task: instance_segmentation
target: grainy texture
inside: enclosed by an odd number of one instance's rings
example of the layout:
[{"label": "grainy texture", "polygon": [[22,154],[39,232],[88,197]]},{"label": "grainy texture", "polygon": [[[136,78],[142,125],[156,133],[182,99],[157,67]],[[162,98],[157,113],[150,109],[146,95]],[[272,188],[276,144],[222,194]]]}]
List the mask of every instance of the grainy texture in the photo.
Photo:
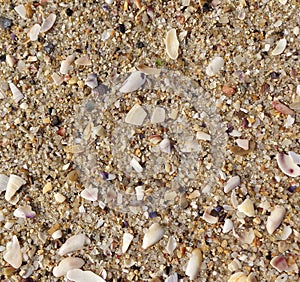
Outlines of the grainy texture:
[{"label": "grainy texture", "polygon": [[[299,23],[299,0],[229,1],[150,1],[144,0],[70,1],[44,0],[28,2],[0,0],[0,156],[1,162],[0,173],[9,176],[13,173],[27,181],[16,193],[16,197],[9,202],[0,193],[0,281],[63,281],[53,276],[53,269],[63,258],[57,252],[67,239],[78,234],[85,234],[88,239],[83,247],[71,254],[86,261],[82,269],[92,271],[108,281],[161,281],[176,273],[181,281],[188,281],[185,268],[195,248],[202,252],[201,270],[195,281],[236,281],[234,277],[256,277],[257,281],[298,281],[300,258],[300,196],[299,179],[288,176],[279,168],[275,157],[278,153],[299,152],[299,111],[293,106],[300,102],[299,91]],[[189,148],[201,146],[202,150],[198,159],[186,157],[189,152],[180,150],[180,142],[173,144],[173,152],[167,157],[165,152],[161,152],[161,159],[150,159],[150,171],[137,178],[134,172],[127,174],[124,162],[126,155],[139,157],[147,169],[146,156],[162,139],[178,132],[163,125],[144,125],[139,129],[134,129],[125,155],[121,150],[123,134],[132,133],[123,120],[135,103],[145,107],[151,116],[151,107],[162,106],[166,108],[168,120],[183,121],[178,130],[188,124],[192,136],[201,130],[209,134],[220,127],[220,136],[215,132],[209,141],[189,139]],[[86,148],[91,149],[101,169],[88,179],[96,188],[107,187],[107,182],[115,184],[114,189],[138,191],[148,197],[155,193],[154,184],[171,190],[168,196],[174,203],[160,208],[159,202],[134,212],[126,207],[118,208],[102,199],[92,202],[84,199],[79,195],[85,188],[84,164]],[[175,70],[188,80],[177,79],[183,86],[181,95],[167,88],[151,90],[142,89],[119,97],[107,87],[126,78],[122,75],[141,65],[164,69],[164,74]],[[99,96],[98,103],[115,101],[101,107],[99,124],[94,124],[89,128],[78,128],[75,124],[88,124],[81,112],[90,97]],[[15,269],[3,259],[13,236],[17,237],[23,256],[22,267]],[[161,225],[165,232],[162,238],[146,250],[142,249],[143,234],[155,221]],[[176,31],[179,42],[179,54],[176,60],[169,59],[165,49],[166,32],[173,27]],[[266,228],[267,219],[276,206],[284,207],[286,212],[278,228],[270,235]],[[38,40],[30,41],[29,32],[34,25],[41,24],[52,12],[57,17],[51,29],[38,35]],[[174,191],[170,185],[182,167],[191,166],[192,181],[183,179]],[[205,69],[216,56],[224,59],[224,66],[210,77]],[[28,205],[37,214],[32,218],[16,218],[13,213],[17,208]],[[254,203],[254,216],[248,216],[236,209],[247,197]],[[195,81],[200,94],[199,99],[184,103],[191,80]],[[240,184],[228,193],[224,193],[224,186],[231,176],[240,176]],[[95,136],[85,149],[70,142],[87,135]],[[124,232],[134,235],[127,252],[122,254],[122,241]],[[86,79],[92,73],[97,75],[98,87],[92,89],[86,85]],[[25,97],[15,100],[10,90],[9,83],[14,84]],[[288,112],[274,109],[274,100],[292,109],[293,119]],[[236,144],[237,138],[249,139],[249,149],[245,150]],[[176,240],[176,249],[169,253],[165,248],[171,236]],[[274,267],[269,262],[277,256],[284,262],[284,268]],[[13,8],[22,4],[27,13],[22,18]],[[234,227],[222,232],[225,219],[230,219]],[[116,127],[122,129],[116,140],[110,135]],[[215,165],[214,156],[221,156],[221,166]],[[114,190],[108,190],[107,197],[114,197]],[[51,236],[60,229],[62,236]],[[163,168],[159,162],[168,159]],[[60,73],[62,61],[65,74]],[[219,150],[213,151],[214,145],[219,145]],[[81,57],[80,65],[73,63]],[[203,187],[208,181],[212,187]],[[57,201],[59,195],[65,201]]]}]

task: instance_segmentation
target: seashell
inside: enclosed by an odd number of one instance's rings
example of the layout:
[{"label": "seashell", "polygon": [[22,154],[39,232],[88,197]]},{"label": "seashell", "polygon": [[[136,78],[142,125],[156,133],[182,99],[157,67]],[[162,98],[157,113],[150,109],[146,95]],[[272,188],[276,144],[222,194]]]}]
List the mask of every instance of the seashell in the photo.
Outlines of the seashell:
[{"label": "seashell", "polygon": [[228,269],[232,272],[239,270],[242,266],[239,260],[238,259],[234,259],[228,266]]},{"label": "seashell", "polygon": [[17,236],[14,235],[12,238],[12,241],[7,243],[6,250],[5,250],[3,255],[3,259],[13,267],[17,269],[21,267],[22,263],[22,254],[21,250]]},{"label": "seashell", "polygon": [[178,58],[179,42],[177,38],[176,30],[174,29],[172,29],[167,32],[167,33],[165,41],[167,55],[172,59],[175,60]]},{"label": "seashell", "polygon": [[282,222],[286,212],[285,208],[281,206],[278,206],[274,208],[274,209],[268,217],[267,219],[266,228],[269,234],[273,234],[274,231],[280,226]]},{"label": "seashell", "polygon": [[75,58],[75,55],[73,54],[71,55],[69,55],[66,59],[61,62],[60,71],[61,74],[67,74],[68,72],[73,70],[73,67],[70,65],[74,62]]},{"label": "seashell", "polygon": [[250,273],[247,277],[247,281],[245,282],[258,282],[257,278],[256,278],[254,273]]},{"label": "seashell", "polygon": [[60,85],[64,82],[64,78],[59,75],[58,74],[54,72],[51,76],[51,77],[53,80],[55,84],[59,86]]},{"label": "seashell", "polygon": [[13,98],[15,102],[16,103],[17,103],[24,98],[24,96],[21,92],[14,84],[15,83],[10,82],[9,85],[11,91],[13,96]]},{"label": "seashell", "polygon": [[155,145],[159,144],[162,140],[162,137],[159,135],[154,135],[156,134],[149,136],[149,138],[148,138],[151,144]]},{"label": "seashell", "polygon": [[280,272],[284,271],[288,269],[288,265],[286,259],[283,255],[279,255],[281,256],[277,256],[273,258],[270,262],[270,263],[276,270]]},{"label": "seashell", "polygon": [[82,56],[76,60],[75,61],[75,65],[80,66],[88,66],[92,65],[92,63],[88,55],[84,55]]},{"label": "seashell", "polygon": [[61,261],[60,261],[59,265],[53,268],[53,275],[56,277],[60,277],[66,275],[68,271],[69,271],[73,269],[77,269],[83,266],[84,264],[85,263],[83,259],[76,257],[68,257],[66,258],[65,258]]},{"label": "seashell", "polygon": [[251,227],[248,232],[244,230],[239,233],[236,233],[234,229],[233,230],[233,235],[237,238],[243,243],[247,244],[251,244],[255,238],[255,234],[253,229]]},{"label": "seashell", "polygon": [[9,178],[9,177],[3,174],[0,174],[0,194],[1,192],[6,190]]},{"label": "seashell", "polygon": [[141,72],[147,75],[160,75],[161,71],[160,69],[149,67],[144,65],[141,65],[137,66],[137,69]]},{"label": "seashell", "polygon": [[145,249],[146,249],[154,244],[160,240],[163,236],[165,232],[164,228],[162,228],[160,224],[156,223],[153,223],[146,232],[143,239],[142,248]]},{"label": "seashell", "polygon": [[53,232],[51,236],[54,240],[56,240],[62,237],[62,231],[61,230],[57,230]]},{"label": "seashell", "polygon": [[218,73],[220,70],[224,65],[224,59],[221,57],[215,57],[208,65],[206,69],[206,73],[208,76],[212,76]]},{"label": "seashell", "polygon": [[245,150],[249,150],[249,140],[247,139],[237,139],[236,142],[239,147]]},{"label": "seashell", "polygon": [[145,117],[146,119],[147,114],[143,107],[138,104],[135,104],[130,110],[127,114],[125,118],[125,122],[134,125],[140,126],[143,124]]},{"label": "seashell", "polygon": [[144,197],[144,187],[142,186],[137,186],[136,188],[135,186],[136,196],[137,201],[142,201]]},{"label": "seashell", "polygon": [[6,55],[6,63],[11,67],[13,67],[17,62],[17,60],[14,56],[10,55]]},{"label": "seashell", "polygon": [[255,215],[254,206],[252,201],[248,198],[244,200],[237,208],[239,211],[250,217],[254,217]]},{"label": "seashell", "polygon": [[36,41],[38,38],[39,32],[40,34],[41,26],[39,24],[35,24],[30,30],[28,36],[29,34],[30,41]]},{"label": "seashell", "polygon": [[[278,165],[282,172],[289,176],[294,177],[296,177],[300,175],[300,168],[293,160],[291,156],[283,153],[278,153],[276,156],[276,158]],[[295,155],[292,156],[295,157]]]},{"label": "seashell", "polygon": [[23,185],[27,182],[25,180],[18,176],[13,174],[11,174],[8,181],[6,189],[5,198],[8,201],[10,201],[12,198],[22,185]]},{"label": "seashell", "polygon": [[241,272],[237,272],[237,273],[232,274],[229,279],[228,282],[247,282],[247,275],[245,273]]},{"label": "seashell", "polygon": [[26,19],[26,10],[25,6],[21,4],[21,5],[16,6],[14,9],[19,15],[22,19]]},{"label": "seashell", "polygon": [[126,253],[126,252],[128,249],[134,237],[132,234],[128,233],[124,233],[123,238],[122,248],[122,252],[123,254]]},{"label": "seashell", "polygon": [[278,40],[274,49],[271,53],[272,56],[273,54],[273,56],[281,54],[285,49],[287,44],[287,40],[284,38],[282,39],[279,40],[279,42]]},{"label": "seashell", "polygon": [[98,195],[99,191],[98,188],[87,188],[83,190],[80,194],[81,197],[87,200],[92,201],[97,201],[98,199]]},{"label": "seashell", "polygon": [[204,212],[203,216],[202,217],[207,223],[214,224],[218,222],[218,217],[212,216],[210,213],[210,209],[206,209]]},{"label": "seashell", "polygon": [[90,73],[85,81],[85,84],[92,89],[96,88],[98,86],[97,75],[95,73],[91,73],[91,75]]},{"label": "seashell", "polygon": [[67,281],[80,282],[105,282],[105,280],[103,278],[91,271],[84,271],[80,269],[72,269],[67,272],[66,277],[69,280]]},{"label": "seashell", "polygon": [[240,185],[240,177],[238,176],[234,176],[229,179],[224,187],[224,192],[227,193],[231,191]]},{"label": "seashell", "polygon": [[146,81],[146,76],[143,72],[137,71],[133,72],[132,72],[128,78],[124,82],[119,90],[122,93],[127,93],[135,91],[141,87],[143,86]]},{"label": "seashell", "polygon": [[112,5],[114,2],[114,0],[105,0],[105,1],[108,5]]},{"label": "seashell", "polygon": [[282,103],[278,100],[274,100],[272,103],[273,108],[279,112],[286,115],[294,115],[295,113],[294,111],[287,106]]},{"label": "seashell", "polygon": [[60,204],[64,202],[66,199],[66,197],[60,193],[55,193],[54,196],[56,202]]},{"label": "seashell", "polygon": [[175,273],[166,278],[164,282],[178,282],[178,275],[179,274]]},{"label": "seashell", "polygon": [[290,235],[291,235],[293,231],[291,227],[289,226],[284,226],[283,229],[280,239],[281,240],[287,240]]},{"label": "seashell", "polygon": [[61,256],[74,251],[81,250],[86,242],[88,238],[83,234],[77,234],[79,235],[75,235],[66,240],[66,242],[62,245],[58,251],[58,254]]},{"label": "seashell", "polygon": [[196,139],[198,140],[211,141],[211,136],[207,133],[200,131],[199,130],[196,134]]},{"label": "seashell", "polygon": [[43,33],[44,33],[50,30],[53,26],[56,20],[56,15],[52,13],[43,21],[43,22],[41,26],[40,32]]},{"label": "seashell", "polygon": [[171,144],[170,139],[166,138],[164,138],[159,144],[160,150],[167,153],[171,153]]},{"label": "seashell", "polygon": [[161,123],[165,121],[165,109],[161,107],[156,107],[153,112],[151,118],[151,123],[153,124],[157,123]]},{"label": "seashell", "polygon": [[130,165],[136,172],[141,173],[143,170],[143,168],[135,158],[132,158],[130,162]]},{"label": "seashell", "polygon": [[16,209],[13,214],[15,217],[24,218],[32,218],[36,216],[36,213],[33,211],[32,210],[31,206],[27,205],[23,206],[22,206]]},{"label": "seashell", "polygon": [[229,219],[225,219],[225,220],[222,231],[223,233],[227,233],[231,231],[233,227],[233,222]]},{"label": "seashell", "polygon": [[292,151],[289,151],[288,154],[289,156],[295,164],[300,164],[300,154],[298,154]]},{"label": "seashell", "polygon": [[170,236],[168,242],[166,246],[166,251],[171,255],[172,255],[177,246],[177,243],[174,237],[172,236]]},{"label": "seashell", "polygon": [[185,273],[191,280],[195,280],[198,275],[199,274],[202,261],[202,253],[200,249],[194,249],[192,253],[191,258],[189,259]]}]

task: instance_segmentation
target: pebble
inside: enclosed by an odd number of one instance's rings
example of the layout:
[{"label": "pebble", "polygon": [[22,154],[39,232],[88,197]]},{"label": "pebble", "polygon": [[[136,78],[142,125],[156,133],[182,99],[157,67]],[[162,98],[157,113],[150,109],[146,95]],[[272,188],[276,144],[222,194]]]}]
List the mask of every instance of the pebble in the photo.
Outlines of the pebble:
[{"label": "pebble", "polygon": [[279,255],[281,256],[277,256],[273,258],[270,262],[270,263],[276,270],[280,272],[285,271],[288,269],[288,265],[286,259],[283,255]]},{"label": "pebble", "polygon": [[237,207],[239,211],[244,213],[246,215],[250,217],[254,217],[255,215],[254,206],[252,201],[248,198],[246,199]]},{"label": "pebble", "polygon": [[192,280],[196,279],[200,271],[200,269],[202,261],[202,253],[200,249],[194,249],[192,252],[192,254],[188,262],[186,269],[185,274]]},{"label": "pebble", "polygon": [[123,254],[126,253],[126,252],[128,249],[134,237],[132,234],[128,233],[124,233],[123,236],[122,248],[122,252]]},{"label": "pebble", "polygon": [[178,58],[179,52],[179,42],[177,38],[176,30],[174,29],[172,29],[167,32],[167,33],[165,41],[166,48],[166,52],[170,59],[175,60]]},{"label": "pebble", "polygon": [[172,150],[171,143],[170,139],[169,138],[165,138],[159,143],[159,147],[161,151],[166,153],[170,154]]},{"label": "pebble", "polygon": [[84,55],[75,60],[75,65],[80,66],[91,66],[92,64],[92,63],[88,55]]},{"label": "pebble", "polygon": [[206,69],[206,73],[208,76],[212,76],[218,74],[221,69],[224,65],[224,59],[221,57],[215,57],[215,58],[211,60],[211,61],[208,65]]},{"label": "pebble", "polygon": [[146,81],[146,75],[143,73],[139,71],[135,71],[130,74],[130,75],[125,81],[122,85],[119,90],[122,93],[129,93],[135,91],[141,87],[143,86]]},{"label": "pebble", "polygon": [[11,174],[8,181],[6,189],[5,196],[6,201],[10,201],[15,194],[20,188],[20,187],[26,183],[26,181],[20,177],[16,175],[12,174]]},{"label": "pebble", "polygon": [[278,100],[274,100],[272,103],[272,104],[274,108],[275,109],[279,112],[286,115],[294,115],[295,113],[294,111],[287,106],[282,103]]},{"label": "pebble", "polygon": [[163,236],[165,232],[164,228],[158,223],[153,223],[146,232],[143,239],[142,248],[145,249],[146,249],[153,245],[161,239],[162,239]]},{"label": "pebble", "polygon": [[247,139],[237,139],[236,142],[239,147],[245,150],[249,150],[249,140]]},{"label": "pebble", "polygon": [[5,29],[9,29],[12,25],[13,21],[12,23],[12,20],[3,16],[0,16],[0,28]]},{"label": "pebble", "polygon": [[179,280],[178,279],[178,275],[179,274],[175,273],[166,278],[164,282],[178,282]]},{"label": "pebble", "polygon": [[207,141],[211,141],[211,136],[207,133],[200,131],[199,130],[196,134],[196,139],[199,140]]},{"label": "pebble", "polygon": [[247,275],[243,272],[237,272],[233,274],[232,274],[229,279],[228,282],[248,282],[247,279]]},{"label": "pebble", "polygon": [[70,55],[64,60],[62,60],[60,68],[60,73],[62,74],[66,74],[74,69],[73,68],[71,65],[74,61],[75,59],[75,55],[73,54],[71,55]]},{"label": "pebble", "polygon": [[138,104],[135,104],[130,110],[127,114],[125,118],[125,122],[134,125],[141,126],[143,123],[147,115],[146,111],[143,108],[143,107]]},{"label": "pebble", "polygon": [[238,176],[234,176],[230,178],[227,182],[224,187],[224,192],[227,193],[228,193],[240,185],[240,177]]},{"label": "pebble", "polygon": [[83,234],[77,234],[79,235],[75,235],[66,240],[66,242],[62,245],[58,251],[58,253],[61,257],[62,256],[68,253],[83,249],[84,245],[87,241],[88,238]]},{"label": "pebble", "polygon": [[57,266],[53,268],[53,275],[56,277],[60,277],[66,275],[69,270],[81,268],[85,263],[83,259],[76,257],[66,257],[68,258],[64,258]]},{"label": "pebble", "polygon": [[17,62],[17,60],[14,56],[10,55],[7,55],[6,58],[6,62],[10,67],[14,67]]},{"label": "pebble", "polygon": [[62,231],[61,230],[57,230],[53,232],[51,236],[54,240],[60,239],[62,236]]},{"label": "pebble", "polygon": [[91,271],[84,271],[80,269],[72,269],[67,272],[66,277],[69,280],[67,281],[80,282],[105,282],[105,280],[103,278]]},{"label": "pebble", "polygon": [[6,250],[5,250],[3,255],[3,259],[13,267],[17,269],[21,267],[22,263],[22,254],[21,250],[17,236],[14,235],[12,238],[12,241],[7,243]]},{"label": "pebble", "polygon": [[266,228],[269,234],[273,234],[273,233],[281,224],[285,215],[286,211],[284,207],[280,206],[276,206],[272,211],[270,215],[269,215],[267,219]]}]

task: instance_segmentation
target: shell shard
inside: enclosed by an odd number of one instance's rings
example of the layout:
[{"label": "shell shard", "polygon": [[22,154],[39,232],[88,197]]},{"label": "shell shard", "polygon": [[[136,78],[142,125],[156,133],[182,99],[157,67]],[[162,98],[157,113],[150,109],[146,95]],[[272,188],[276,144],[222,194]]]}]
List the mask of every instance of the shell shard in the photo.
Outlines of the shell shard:
[{"label": "shell shard", "polygon": [[143,107],[138,104],[135,104],[130,110],[127,114],[125,118],[125,122],[134,125],[140,126],[143,124],[145,117],[146,119],[147,114]]},{"label": "shell shard", "polygon": [[268,217],[267,219],[266,228],[269,234],[273,234],[274,231],[280,226],[282,222],[286,212],[285,208],[281,206],[278,206],[274,208],[274,209]]},{"label": "shell shard", "polygon": [[82,66],[88,66],[92,65],[92,63],[88,55],[84,55],[75,60],[75,65]]},{"label": "shell shard", "polygon": [[159,143],[159,147],[161,151],[166,153],[170,154],[172,150],[170,139],[166,138],[165,138]]},{"label": "shell shard", "polygon": [[12,174],[9,178],[6,189],[5,198],[8,201],[10,201],[15,194],[19,189],[20,187],[26,183],[26,181],[20,177],[16,175]]},{"label": "shell shard", "polygon": [[141,87],[143,86],[146,81],[146,76],[143,72],[137,71],[135,71],[130,74],[130,75],[125,81],[119,90],[122,93],[127,93],[135,91]]},{"label": "shell shard", "polygon": [[11,92],[12,92],[14,101],[17,103],[24,98],[24,96],[21,92],[15,85],[14,83],[10,82],[9,85]]},{"label": "shell shard", "polygon": [[165,41],[166,48],[166,52],[169,57],[174,60],[175,60],[178,58],[179,42],[177,38],[176,30],[174,29],[172,29],[167,32],[167,33]]},{"label": "shell shard", "polygon": [[282,39],[281,39],[278,41],[277,42],[275,47],[271,53],[272,56],[273,54],[273,56],[281,54],[285,49],[287,44],[287,40],[284,38]]},{"label": "shell shard", "polygon": [[245,273],[241,272],[237,272],[233,274],[232,274],[229,279],[228,282],[240,282],[244,281],[246,282],[247,280],[247,275]]},{"label": "shell shard", "polygon": [[9,177],[3,174],[0,174],[0,193],[3,191],[5,191],[8,183]]},{"label": "shell shard", "polygon": [[97,201],[98,199],[98,192],[99,194],[98,188],[87,188],[83,190],[80,194],[81,197],[87,200],[92,201]]},{"label": "shell shard", "polygon": [[208,65],[206,69],[206,73],[208,76],[212,76],[218,73],[220,70],[224,65],[224,59],[221,57],[215,57]]},{"label": "shell shard", "polygon": [[69,280],[67,281],[80,282],[87,282],[85,281],[94,282],[105,282],[105,280],[103,278],[91,271],[84,271],[80,269],[72,269],[67,272],[66,277]]},{"label": "shell shard", "polygon": [[190,258],[188,262],[187,267],[185,273],[191,280],[195,280],[198,275],[199,274],[202,261],[202,253],[200,249],[194,249]]},{"label": "shell shard", "polygon": [[58,251],[58,254],[61,256],[74,251],[81,250],[87,240],[87,237],[83,234],[77,234],[79,235],[75,235],[66,240],[66,242],[62,245]]},{"label": "shell shard", "polygon": [[36,213],[32,210],[31,206],[27,205],[23,206],[22,206],[16,209],[13,214],[15,217],[24,218],[32,218],[36,216]]},{"label": "shell shard", "polygon": [[172,236],[171,236],[168,241],[167,245],[166,246],[166,251],[171,255],[172,255],[177,246],[177,243],[174,237]]},{"label": "shell shard", "polygon": [[56,277],[60,277],[66,275],[69,270],[81,268],[84,264],[85,263],[83,259],[76,257],[66,257],[68,258],[64,258],[57,266],[53,268],[53,275]]},{"label": "shell shard", "polygon": [[3,259],[13,267],[17,269],[18,268],[22,265],[22,254],[18,239],[15,235],[14,235],[11,242],[7,243],[6,251],[4,252]]},{"label": "shell shard", "polygon": [[235,188],[240,185],[240,177],[238,176],[234,176],[229,179],[224,187],[224,192],[227,193],[231,191]]},{"label": "shell shard", "polygon": [[281,255],[279,256],[277,256],[273,258],[270,262],[270,263],[277,271],[281,272],[287,270],[289,266],[288,265],[285,257]]},{"label": "shell shard", "polygon": [[35,24],[30,30],[28,36],[29,34],[30,41],[36,41],[38,38],[39,32],[40,34],[41,26],[39,24]]},{"label": "shell shard", "polygon": [[47,32],[48,31],[52,28],[56,20],[56,15],[52,13],[52,14],[49,15],[43,22],[41,26],[40,32],[43,33]]},{"label": "shell shard", "polygon": [[300,154],[298,154],[292,151],[289,151],[288,154],[289,156],[295,164],[300,164]]},{"label": "shell shard", "polygon": [[225,219],[225,220],[222,230],[223,233],[227,233],[231,231],[233,227],[233,222],[229,219]]},{"label": "shell shard", "polygon": [[250,217],[254,217],[255,215],[254,206],[252,201],[248,198],[249,199],[246,199],[237,207],[239,211],[244,213],[246,215]]},{"label": "shell shard", "polygon": [[165,232],[164,228],[162,228],[160,224],[154,222],[146,232],[143,239],[142,248],[145,249],[153,245],[160,240],[163,236]]},{"label": "shell shard", "polygon": [[143,168],[138,161],[134,158],[132,158],[130,162],[130,166],[137,172],[139,173],[143,172]]},{"label": "shell shard", "polygon": [[294,162],[292,157],[289,155],[282,153],[278,153],[276,156],[276,158],[278,165],[282,172],[289,176],[294,177],[296,177],[300,175],[300,167]]},{"label": "shell shard", "polygon": [[128,249],[134,237],[132,234],[128,233],[124,233],[123,238],[122,249],[122,253],[125,253]]},{"label": "shell shard", "polygon": [[161,107],[156,107],[153,112],[151,118],[151,123],[153,124],[157,123],[161,123],[165,121],[165,109]]}]

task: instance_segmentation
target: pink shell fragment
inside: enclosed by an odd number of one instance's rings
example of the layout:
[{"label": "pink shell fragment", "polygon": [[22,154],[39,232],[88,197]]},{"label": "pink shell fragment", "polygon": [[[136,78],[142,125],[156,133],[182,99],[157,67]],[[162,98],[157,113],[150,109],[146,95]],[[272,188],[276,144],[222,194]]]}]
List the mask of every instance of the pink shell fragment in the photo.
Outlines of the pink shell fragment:
[{"label": "pink shell fragment", "polygon": [[300,175],[300,168],[295,162],[293,158],[289,155],[282,153],[278,153],[276,156],[276,158],[278,165],[282,172],[289,176],[294,177],[296,177]]},{"label": "pink shell fragment", "polygon": [[272,104],[274,108],[274,109],[283,114],[288,115],[294,115],[295,113],[294,111],[287,106],[282,103],[278,100],[276,100],[272,102]]},{"label": "pink shell fragment", "polygon": [[270,263],[274,268],[280,272],[284,271],[288,269],[288,265],[286,260],[284,256],[280,255],[281,256],[277,256],[272,259]]}]

